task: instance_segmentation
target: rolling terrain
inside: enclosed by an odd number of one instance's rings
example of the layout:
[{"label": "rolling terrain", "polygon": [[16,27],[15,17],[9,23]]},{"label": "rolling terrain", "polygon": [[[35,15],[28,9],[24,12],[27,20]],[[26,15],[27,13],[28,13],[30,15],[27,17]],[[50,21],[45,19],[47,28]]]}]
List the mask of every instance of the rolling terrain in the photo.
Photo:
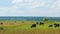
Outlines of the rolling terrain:
[{"label": "rolling terrain", "polygon": [[[60,27],[54,27],[54,26],[53,24],[55,23],[59,23],[60,25],[60,22],[50,21],[44,22],[44,25],[39,25],[40,21],[0,21],[0,23],[2,22],[4,24],[0,24],[0,30],[0,34],[60,34]],[[36,28],[31,28],[32,23],[33,24],[36,24]],[[50,27],[49,26],[51,23],[53,26],[53,27]],[[35,23],[38,22],[38,24]],[[1,29],[2,28],[4,29]]]}]

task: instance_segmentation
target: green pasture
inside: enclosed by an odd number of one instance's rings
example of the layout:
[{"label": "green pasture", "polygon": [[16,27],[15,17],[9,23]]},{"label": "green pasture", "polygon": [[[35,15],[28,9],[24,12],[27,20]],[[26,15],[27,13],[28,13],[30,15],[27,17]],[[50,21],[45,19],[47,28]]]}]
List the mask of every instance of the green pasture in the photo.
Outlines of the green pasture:
[{"label": "green pasture", "polygon": [[[55,22],[55,21],[46,21],[46,22],[44,22],[44,25],[39,25],[39,24],[36,24],[36,28],[31,28],[31,26],[32,24],[29,25],[29,24],[26,23],[27,22],[29,23],[29,21],[24,21],[26,24],[22,25],[21,27],[20,25],[15,26],[13,25],[13,26],[6,27],[6,26],[0,25],[0,28],[4,28],[4,29],[12,30],[13,29],[13,30],[15,29],[15,30],[24,30],[24,29],[57,29],[57,28],[60,28],[60,27],[55,28],[54,25],[53,25],[54,23],[59,23],[60,24],[60,22]],[[40,21],[33,21],[33,23],[40,22]],[[49,25],[51,25],[52,23],[53,27],[49,27]],[[20,22],[20,21],[17,21],[17,22]],[[26,25],[26,24],[28,24]],[[6,21],[5,21],[6,22]],[[12,22],[13,22],[13,21]]]},{"label": "green pasture", "polygon": [[[56,27],[56,28],[53,26],[53,27],[49,27],[49,25],[51,25],[52,24],[53,25],[54,23],[59,23],[60,24],[60,22],[56,22],[56,21],[46,21],[46,22],[44,22],[44,25],[39,25],[39,24],[36,24],[36,22],[39,22],[40,23],[41,21],[0,21],[0,22],[3,22],[3,24],[2,25],[0,24],[0,28],[5,28],[1,30],[1,29],[0,29],[0,34],[60,34],[60,27]],[[32,24],[36,24],[36,28],[31,28],[31,26]],[[9,25],[7,24],[10,24],[11,23],[12,26]],[[18,24],[17,26],[16,24]],[[24,23],[23,23],[24,22]],[[14,25],[15,24],[15,25]],[[7,26],[6,26],[7,25]]]}]

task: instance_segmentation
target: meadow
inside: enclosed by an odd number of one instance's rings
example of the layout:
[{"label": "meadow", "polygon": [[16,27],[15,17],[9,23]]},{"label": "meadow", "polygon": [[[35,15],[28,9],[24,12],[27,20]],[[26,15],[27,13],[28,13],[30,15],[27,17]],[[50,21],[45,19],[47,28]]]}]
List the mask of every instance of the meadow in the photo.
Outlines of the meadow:
[{"label": "meadow", "polygon": [[[4,24],[0,24],[0,28],[4,28],[2,29],[0,29],[0,34],[60,34],[60,27],[56,27],[55,29],[54,25],[53,27],[48,27],[50,23],[51,24],[53,25],[54,23],[59,23],[60,25],[60,22],[50,21],[44,22],[44,25],[40,25],[35,23],[37,22],[41,22],[39,21],[0,21],[1,22]],[[33,24],[36,24],[37,25],[36,28],[31,28],[32,23]]]}]

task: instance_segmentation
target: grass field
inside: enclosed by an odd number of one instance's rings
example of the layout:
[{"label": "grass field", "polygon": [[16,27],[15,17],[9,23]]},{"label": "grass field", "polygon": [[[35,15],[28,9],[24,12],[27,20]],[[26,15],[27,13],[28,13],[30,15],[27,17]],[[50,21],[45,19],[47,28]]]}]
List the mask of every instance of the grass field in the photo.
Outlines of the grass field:
[{"label": "grass field", "polygon": [[[54,26],[52,27],[48,27],[49,24],[54,24],[55,22],[54,21],[50,21],[44,22],[44,25],[41,25],[37,24],[36,28],[31,28],[31,25],[36,23],[37,22],[41,22],[39,21],[0,21],[1,22],[4,24],[0,24],[0,28],[5,28],[2,30],[0,30],[0,34],[60,34],[60,27],[55,28]],[[56,22],[59,23],[60,23],[60,22]]]}]

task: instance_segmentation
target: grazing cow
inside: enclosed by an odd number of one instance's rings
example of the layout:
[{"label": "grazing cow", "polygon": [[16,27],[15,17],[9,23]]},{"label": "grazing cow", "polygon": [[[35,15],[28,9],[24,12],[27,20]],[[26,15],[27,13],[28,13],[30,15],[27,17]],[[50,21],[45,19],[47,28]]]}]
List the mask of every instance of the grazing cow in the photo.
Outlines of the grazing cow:
[{"label": "grazing cow", "polygon": [[60,24],[54,24],[55,27],[59,27],[60,25]]},{"label": "grazing cow", "polygon": [[38,24],[38,22],[35,23]]},{"label": "grazing cow", "polygon": [[44,25],[44,23],[42,22],[40,22],[40,25]]},{"label": "grazing cow", "polygon": [[54,25],[49,25],[49,27],[52,27]]},{"label": "grazing cow", "polygon": [[0,24],[3,24],[2,21]]},{"label": "grazing cow", "polygon": [[3,30],[5,28],[0,28],[0,30]]},{"label": "grazing cow", "polygon": [[32,24],[31,28],[35,28],[36,26],[36,24]]}]

